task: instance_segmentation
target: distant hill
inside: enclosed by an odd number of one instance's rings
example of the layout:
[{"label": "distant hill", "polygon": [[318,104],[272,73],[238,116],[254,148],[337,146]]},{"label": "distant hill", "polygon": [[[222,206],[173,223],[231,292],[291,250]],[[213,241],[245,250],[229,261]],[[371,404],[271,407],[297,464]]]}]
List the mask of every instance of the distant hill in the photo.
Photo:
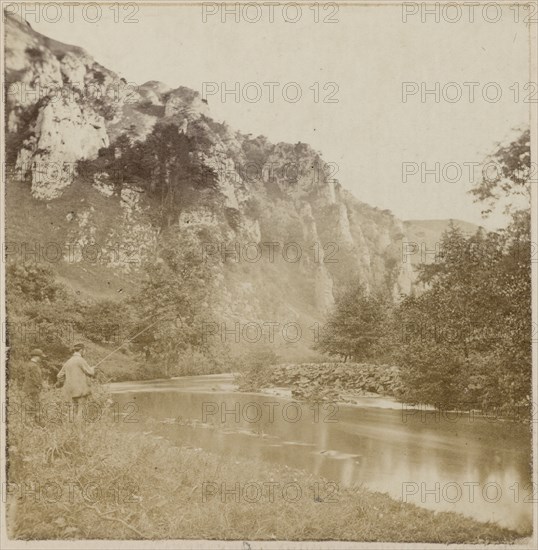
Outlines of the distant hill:
[{"label": "distant hill", "polygon": [[419,247],[414,254],[410,244],[404,249],[409,251],[407,257],[413,266],[421,263],[429,263],[433,261],[434,257],[433,253],[439,245],[442,235],[448,228],[451,222],[460,228],[464,234],[468,236],[474,234],[481,226],[461,220],[453,219],[448,219],[444,220],[407,220],[403,222],[408,243],[415,243]]},{"label": "distant hill", "polygon": [[460,227],[463,232],[467,234],[474,234],[481,226],[472,223],[457,219],[446,219],[444,220],[408,220],[404,221],[405,226],[411,231],[418,236],[422,231],[424,234],[433,233],[440,234],[447,229],[448,225],[452,222],[459,227]]}]

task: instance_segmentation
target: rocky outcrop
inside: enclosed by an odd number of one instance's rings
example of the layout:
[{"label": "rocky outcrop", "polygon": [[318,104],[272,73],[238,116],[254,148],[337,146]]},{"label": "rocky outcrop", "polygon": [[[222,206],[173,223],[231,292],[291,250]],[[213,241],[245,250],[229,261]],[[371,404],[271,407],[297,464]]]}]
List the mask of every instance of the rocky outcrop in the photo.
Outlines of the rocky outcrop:
[{"label": "rocky outcrop", "polygon": [[59,197],[64,189],[71,184],[76,173],[76,163],[81,159],[95,158],[100,148],[109,146],[109,141],[105,126],[104,119],[86,104],[81,102],[78,97],[69,98],[48,99],[44,101],[31,128],[32,135],[24,141],[22,147],[17,156],[16,169],[21,178],[30,177],[32,194],[35,198],[48,200]]},{"label": "rocky outcrop", "polygon": [[199,118],[201,114],[209,115],[209,111],[207,103],[202,100],[200,93],[185,87],[180,87],[160,95],[165,99],[165,105],[164,116],[167,117],[179,116],[188,120]]}]

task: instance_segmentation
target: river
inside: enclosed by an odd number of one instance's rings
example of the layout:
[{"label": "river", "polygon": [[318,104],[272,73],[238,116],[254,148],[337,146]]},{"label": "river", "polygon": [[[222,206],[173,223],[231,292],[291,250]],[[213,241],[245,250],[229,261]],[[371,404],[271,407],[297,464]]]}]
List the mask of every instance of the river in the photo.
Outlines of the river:
[{"label": "river", "polygon": [[346,487],[363,486],[371,490],[387,493],[394,498],[438,511],[455,511],[482,521],[493,521],[505,527],[522,530],[532,525],[532,503],[538,496],[531,484],[531,447],[529,427],[522,424],[454,413],[444,418],[433,411],[408,409],[391,400],[376,398],[363,398],[357,406],[311,405],[272,395],[233,392],[233,376],[224,374],[149,381],[114,383],[110,388],[125,420],[126,429],[146,429],[139,422],[152,417],[151,430],[155,436],[166,438],[175,443],[200,448],[225,456],[244,456],[306,470]]}]

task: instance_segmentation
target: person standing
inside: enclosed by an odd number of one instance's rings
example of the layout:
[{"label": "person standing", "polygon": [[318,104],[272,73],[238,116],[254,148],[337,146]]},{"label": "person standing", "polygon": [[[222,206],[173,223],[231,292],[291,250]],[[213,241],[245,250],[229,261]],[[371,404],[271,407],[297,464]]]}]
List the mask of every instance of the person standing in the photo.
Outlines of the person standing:
[{"label": "person standing", "polygon": [[46,356],[41,349],[36,348],[31,351],[30,358],[26,367],[22,389],[27,399],[30,410],[28,411],[37,423],[40,424],[39,408],[40,406],[40,397],[43,386],[42,361]]},{"label": "person standing", "polygon": [[88,377],[93,377],[95,374],[95,369],[89,365],[83,357],[85,350],[85,345],[79,343],[74,346],[74,351],[72,356],[62,367],[57,376],[58,381],[65,380],[63,386],[63,391],[65,398],[73,403],[75,415],[79,409],[80,404],[84,404],[91,392]]}]

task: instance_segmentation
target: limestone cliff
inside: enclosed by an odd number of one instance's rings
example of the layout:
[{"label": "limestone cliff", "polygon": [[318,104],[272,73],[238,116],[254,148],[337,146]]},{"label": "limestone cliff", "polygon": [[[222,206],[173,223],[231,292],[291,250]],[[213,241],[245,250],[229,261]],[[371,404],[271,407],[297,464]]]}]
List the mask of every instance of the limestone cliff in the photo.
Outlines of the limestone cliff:
[{"label": "limestone cliff", "polygon": [[[131,85],[114,72],[100,65],[84,50],[57,42],[34,32],[27,23],[8,16],[6,24],[7,134],[8,162],[12,168],[8,185],[23,189],[36,200],[43,201],[55,211],[65,207],[66,228],[62,236],[67,243],[95,244],[112,251],[119,241],[136,247],[138,262],[118,262],[118,254],[102,254],[101,263],[124,277],[135,274],[145,260],[151,259],[163,232],[163,224],[155,220],[161,215],[144,182],[122,177],[120,190],[108,170],[93,174],[90,184],[81,182],[79,161],[96,159],[102,151],[129,133],[143,144],[159,121],[176,126],[177,134],[199,142],[198,150],[189,153],[191,160],[208,169],[214,176],[215,189],[210,193],[201,187],[196,199],[180,204],[168,232],[194,232],[202,245],[219,245],[212,250],[212,259],[219,274],[220,297],[226,310],[241,318],[318,319],[333,305],[335,293],[349,281],[359,279],[367,289],[384,288],[396,296],[411,291],[414,275],[412,269],[401,261],[402,240],[406,239],[404,225],[389,212],[362,203],[327,174],[331,173],[321,155],[306,144],[271,143],[262,136],[252,138],[211,119],[210,107],[195,90],[151,81],[139,86]],[[232,261],[220,252],[239,245],[239,256]],[[84,261],[82,255],[70,255],[70,264]],[[260,251],[266,255],[252,262],[252,255]],[[69,206],[62,206],[64,197],[69,197]],[[276,256],[272,261],[267,255],[272,249]],[[63,271],[69,279],[71,264]]]}]

